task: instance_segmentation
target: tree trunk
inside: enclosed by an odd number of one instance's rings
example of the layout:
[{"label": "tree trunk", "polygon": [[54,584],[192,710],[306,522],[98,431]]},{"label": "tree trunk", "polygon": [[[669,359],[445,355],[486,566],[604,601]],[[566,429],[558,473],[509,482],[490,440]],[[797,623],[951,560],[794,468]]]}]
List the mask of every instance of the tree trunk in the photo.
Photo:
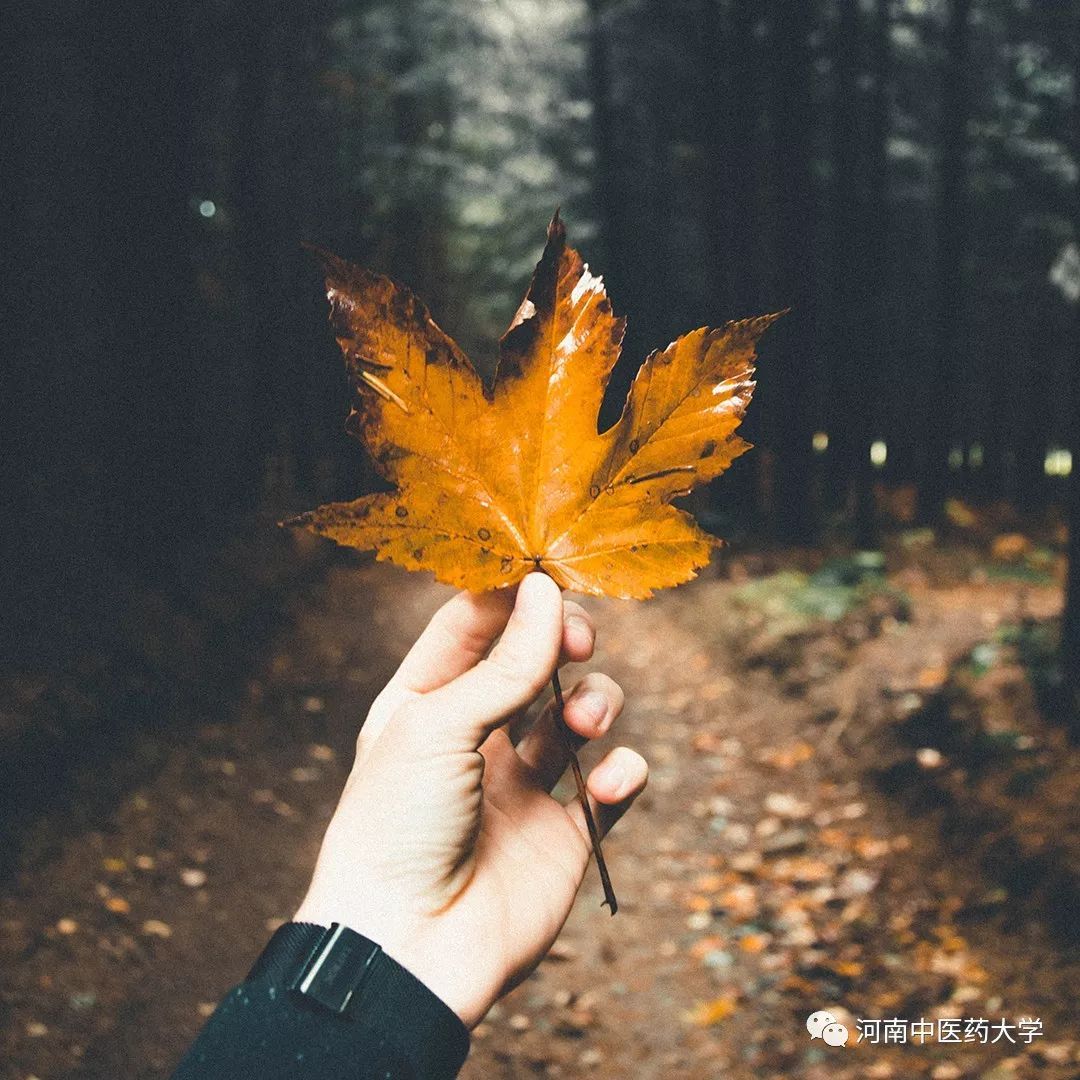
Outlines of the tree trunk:
[{"label": "tree trunk", "polygon": [[962,347],[963,263],[968,236],[967,157],[967,132],[970,113],[969,52],[971,0],[951,0],[946,31],[943,78],[935,288],[932,304],[935,355],[929,384],[931,397],[926,403],[926,462],[920,489],[920,518],[929,523],[940,523],[949,489],[948,451],[959,432],[956,420],[956,394],[958,387],[954,370]]},{"label": "tree trunk", "polygon": [[589,0],[589,85],[592,108],[592,136],[595,159],[593,186],[600,232],[602,264],[605,268],[605,275],[617,289],[626,269],[625,248],[628,236],[625,214],[625,193],[620,182],[619,159],[616,137],[616,114],[611,77],[609,33],[604,0]]},{"label": "tree trunk", "polygon": [[[589,0],[589,90],[592,106],[592,136],[595,159],[593,183],[601,249],[595,261],[602,272],[617,313],[629,316],[622,354],[613,371],[599,421],[604,428],[617,419],[634,376],[646,353],[659,345],[657,328],[649,323],[655,309],[657,281],[652,277],[655,253],[649,249],[658,224],[647,219],[654,209],[650,202],[658,165],[654,157],[662,137],[650,131],[649,72],[636,64],[628,64],[622,55],[613,63],[617,25],[613,7],[604,0]],[[622,77],[633,82],[636,93],[621,94],[613,73],[628,67],[633,69]]]},{"label": "tree trunk", "polygon": [[[1062,663],[1074,731],[1080,732],[1080,355],[1074,352],[1073,361],[1069,366],[1069,414],[1071,421],[1068,428],[1073,467],[1068,480],[1068,573],[1062,631]],[[1073,49],[1074,98],[1072,116],[1072,145],[1074,160],[1080,167],[1080,2],[1075,3]],[[1080,243],[1080,177],[1073,184],[1073,226],[1075,242]],[[1072,348],[1080,350],[1080,301],[1075,306],[1076,334]]]},{"label": "tree trunk", "polygon": [[810,42],[816,7],[810,0],[790,6],[775,0],[769,13],[774,62],[770,108],[773,122],[772,146],[776,203],[773,235],[774,255],[779,271],[776,283],[777,302],[792,309],[767,337],[768,379],[763,397],[769,404],[769,430],[766,437],[776,455],[777,466],[773,530],[781,540],[803,544],[812,543],[816,530],[812,494],[811,439],[813,424],[811,409],[816,368],[815,357],[817,332],[811,285],[814,275],[811,226],[814,219],[814,184],[811,163],[814,116],[812,104]]},{"label": "tree trunk", "polygon": [[830,427],[830,456],[834,463],[832,491],[846,511],[855,505],[856,532],[861,532],[871,482],[869,448],[872,401],[863,370],[866,351],[864,322],[869,308],[866,275],[862,260],[866,242],[861,196],[864,184],[860,131],[859,89],[861,29],[858,0],[840,0],[833,48],[835,69],[832,117],[833,188],[831,330],[832,409]]},{"label": "tree trunk", "polygon": [[890,103],[891,66],[889,0],[878,0],[872,38],[872,67],[874,83],[870,98],[866,210],[863,216],[863,274],[866,284],[866,329],[862,372],[865,385],[866,406],[858,411],[862,419],[856,422],[859,433],[855,479],[854,540],[860,550],[871,550],[879,547],[874,500],[874,469],[869,455],[870,445],[876,433],[874,425],[881,423],[881,404],[884,399],[882,372],[888,369],[890,340],[888,303],[889,211],[888,144],[891,130]]},{"label": "tree trunk", "polygon": [[[711,325],[756,314],[764,302],[760,261],[764,246],[759,241],[758,177],[762,111],[760,66],[754,28],[761,15],[754,0],[733,0],[727,9],[711,0],[698,0],[681,30],[677,44],[694,58],[685,122],[686,140],[700,143],[699,171],[694,178],[701,199],[700,208],[709,301],[704,317]],[[721,505],[754,508],[758,485],[755,480],[756,455],[739,462],[719,486],[716,497]],[[753,443],[758,410],[752,410],[746,424],[746,435]]]},{"label": "tree trunk", "polygon": [[203,24],[129,1],[101,6],[96,38],[95,94],[102,120],[96,167],[101,171],[105,242],[95,265],[100,281],[101,383],[108,400],[107,523],[104,538],[110,552],[141,578],[172,582],[185,575],[177,572],[178,557],[194,558],[206,519],[198,451],[203,390],[193,370],[192,327],[194,291],[192,259],[191,106],[193,81],[198,78],[197,36]]},{"label": "tree trunk", "polygon": [[747,0],[733,0],[728,15],[711,0],[700,0],[695,25],[689,29],[687,47],[694,49],[697,63],[698,102],[690,121],[702,132],[702,163],[703,209],[708,240],[709,270],[720,319],[738,319],[756,313],[754,306],[760,297],[754,238],[755,212],[753,191],[760,107],[754,37],[755,5]]}]

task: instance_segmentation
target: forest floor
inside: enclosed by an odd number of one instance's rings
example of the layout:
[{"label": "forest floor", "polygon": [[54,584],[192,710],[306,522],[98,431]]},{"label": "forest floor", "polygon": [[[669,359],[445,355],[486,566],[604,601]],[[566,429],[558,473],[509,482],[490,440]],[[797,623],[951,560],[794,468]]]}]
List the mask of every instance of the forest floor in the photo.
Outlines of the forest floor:
[{"label": "forest floor", "polygon": [[[1031,644],[1061,603],[1058,583],[1043,577],[989,573],[979,560],[907,553],[886,581],[870,586],[800,572],[801,556],[728,557],[722,571],[645,603],[589,602],[600,630],[595,666],[623,683],[629,704],[612,738],[638,748],[652,764],[649,790],[604,846],[622,908],[613,920],[602,908],[594,869],[553,955],[479,1026],[464,1076],[472,1080],[508,1077],[681,1078],[1063,1078],[1080,1076],[1076,940],[1080,863],[1072,844],[1080,760],[1062,733],[1038,714]],[[165,1077],[221,993],[242,976],[272,928],[294,911],[347,770],[355,732],[370,700],[447,590],[385,566],[336,567],[294,602],[294,622],[265,652],[238,702],[223,702],[189,729],[161,726],[128,752],[156,763],[86,827],[70,833],[62,812],[45,813],[24,839],[18,870],[0,887],[0,1076],[28,1080]],[[910,1022],[924,1019],[992,1020],[985,1045],[977,1024],[952,1044],[920,1040]],[[818,1009],[830,1009],[851,1033],[846,1048],[811,1040],[804,1021]],[[904,1045],[858,1036],[856,1019],[903,1019]],[[1041,1033],[1021,1034],[1020,1018],[1041,1020]]]}]

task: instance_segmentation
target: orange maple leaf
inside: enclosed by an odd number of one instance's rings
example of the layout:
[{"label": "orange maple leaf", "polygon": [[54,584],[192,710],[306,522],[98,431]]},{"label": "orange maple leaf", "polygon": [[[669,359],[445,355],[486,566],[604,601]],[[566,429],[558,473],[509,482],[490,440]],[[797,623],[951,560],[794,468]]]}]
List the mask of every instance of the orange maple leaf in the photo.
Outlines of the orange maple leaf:
[{"label": "orange maple leaf", "polygon": [[621,418],[604,433],[597,430],[598,412],[619,351],[626,321],[615,317],[602,284],[565,240],[565,228],[556,213],[526,296],[502,339],[494,384],[487,388],[470,362],[407,288],[323,252],[332,323],[359,399],[347,427],[366,444],[380,472],[397,490],[342,503],[330,503],[292,520],[314,532],[411,569],[428,569],[445,583],[475,591],[512,585],[537,568],[566,588],[593,594],[637,599],[694,577],[719,542],[670,501],[722,473],[750,445],[735,434],[753,391],[755,343],[777,314],[692,331],[646,359],[631,388]]}]

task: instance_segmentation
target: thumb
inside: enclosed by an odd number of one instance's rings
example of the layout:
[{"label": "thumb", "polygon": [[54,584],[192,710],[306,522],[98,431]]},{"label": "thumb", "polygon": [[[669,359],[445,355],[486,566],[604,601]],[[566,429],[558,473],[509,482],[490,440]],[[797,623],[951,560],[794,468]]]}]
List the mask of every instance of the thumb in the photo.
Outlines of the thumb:
[{"label": "thumb", "polygon": [[488,656],[448,684],[421,697],[411,711],[426,740],[445,752],[477,750],[489,733],[507,720],[511,715],[532,703],[548,683],[557,665],[563,634],[563,606],[560,587],[543,572],[529,573],[518,587],[514,608],[503,634]]}]

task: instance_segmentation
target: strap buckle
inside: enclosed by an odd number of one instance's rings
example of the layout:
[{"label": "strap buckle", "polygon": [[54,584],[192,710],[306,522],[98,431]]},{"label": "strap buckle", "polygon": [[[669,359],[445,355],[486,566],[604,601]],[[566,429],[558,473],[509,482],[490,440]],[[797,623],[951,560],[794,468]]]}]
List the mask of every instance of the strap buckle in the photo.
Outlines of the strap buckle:
[{"label": "strap buckle", "polygon": [[297,971],[288,982],[288,988],[312,1000],[335,1014],[341,1014],[345,1012],[352,998],[362,985],[381,950],[380,946],[341,924],[333,923],[320,936]]}]

